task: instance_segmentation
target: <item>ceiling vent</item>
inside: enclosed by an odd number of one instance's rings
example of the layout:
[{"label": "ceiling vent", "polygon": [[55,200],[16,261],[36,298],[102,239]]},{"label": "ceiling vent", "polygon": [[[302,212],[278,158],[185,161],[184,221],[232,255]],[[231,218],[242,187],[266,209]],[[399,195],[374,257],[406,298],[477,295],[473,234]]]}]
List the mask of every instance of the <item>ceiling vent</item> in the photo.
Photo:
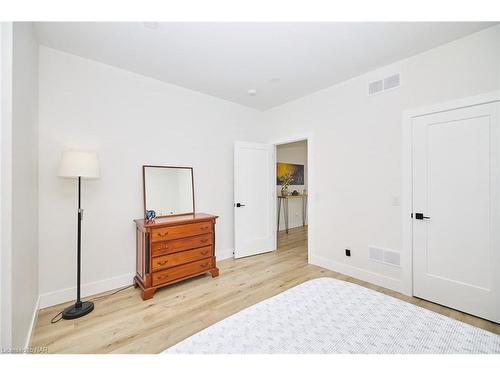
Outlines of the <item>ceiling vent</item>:
[{"label": "ceiling vent", "polygon": [[368,85],[368,95],[374,95],[386,90],[394,89],[400,86],[400,73],[392,75],[376,81],[370,82]]}]

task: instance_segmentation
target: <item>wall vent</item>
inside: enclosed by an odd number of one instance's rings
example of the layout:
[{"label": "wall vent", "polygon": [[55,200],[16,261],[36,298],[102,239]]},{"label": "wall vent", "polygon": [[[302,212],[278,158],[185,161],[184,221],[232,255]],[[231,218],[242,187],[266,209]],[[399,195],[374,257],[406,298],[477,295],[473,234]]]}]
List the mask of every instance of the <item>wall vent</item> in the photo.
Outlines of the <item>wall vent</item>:
[{"label": "wall vent", "polygon": [[377,80],[379,81],[376,81],[369,83],[368,92],[369,95],[373,95],[382,91],[383,91],[383,81],[381,80]]},{"label": "wall vent", "polygon": [[384,263],[400,266],[400,253],[395,251],[385,250],[384,253]]},{"label": "wall vent", "polygon": [[374,247],[369,247],[369,259],[373,261],[396,266],[400,266],[400,252],[392,250]]},{"label": "wall vent", "polygon": [[396,88],[400,86],[400,74],[398,73],[399,74],[392,75],[376,81],[370,82],[368,85],[368,95],[373,95],[381,92],[387,90]]},{"label": "wall vent", "polygon": [[386,90],[398,87],[400,84],[400,75],[398,74],[384,78],[384,90]]},{"label": "wall vent", "polygon": [[384,250],[379,248],[370,247],[369,250],[369,258],[372,260],[383,262],[384,260]]}]

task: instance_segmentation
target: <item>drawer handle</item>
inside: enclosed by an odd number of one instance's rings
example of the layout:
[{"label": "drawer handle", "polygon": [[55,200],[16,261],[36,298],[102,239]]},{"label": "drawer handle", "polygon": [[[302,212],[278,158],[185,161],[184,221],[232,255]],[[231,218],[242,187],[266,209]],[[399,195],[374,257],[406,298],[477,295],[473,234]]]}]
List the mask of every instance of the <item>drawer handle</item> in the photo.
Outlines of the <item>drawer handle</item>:
[{"label": "drawer handle", "polygon": [[160,237],[164,237],[168,235],[168,232],[163,233],[165,234],[159,233],[156,234]]},{"label": "drawer handle", "polygon": [[203,244],[204,243],[208,242],[208,239],[202,239],[200,240]]},{"label": "drawer handle", "polygon": [[200,267],[203,268],[204,268],[210,264],[208,263],[203,263],[205,264],[201,264]]},{"label": "drawer handle", "polygon": [[210,252],[206,251],[203,251],[202,250],[201,255],[206,255]]},{"label": "drawer handle", "polygon": [[162,276],[158,276],[157,279],[160,280],[168,278],[168,275],[160,275]]},{"label": "drawer handle", "polygon": [[168,260],[164,260],[166,261],[161,261],[157,262],[159,266],[160,265],[164,265],[168,263]]},{"label": "drawer handle", "polygon": [[203,230],[205,230],[209,228],[208,226],[205,226],[200,228]]}]

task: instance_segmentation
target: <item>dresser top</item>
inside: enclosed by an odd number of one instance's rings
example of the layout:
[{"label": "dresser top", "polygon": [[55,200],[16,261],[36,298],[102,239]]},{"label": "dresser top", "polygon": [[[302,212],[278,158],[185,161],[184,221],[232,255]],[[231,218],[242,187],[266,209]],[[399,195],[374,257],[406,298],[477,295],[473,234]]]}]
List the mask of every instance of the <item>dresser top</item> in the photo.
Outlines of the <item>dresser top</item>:
[{"label": "dresser top", "polygon": [[193,214],[174,216],[160,217],[149,223],[146,219],[139,219],[133,220],[137,225],[144,228],[152,228],[160,226],[165,226],[182,224],[192,222],[196,222],[205,221],[218,218],[219,217],[214,215],[203,213],[197,213]]}]

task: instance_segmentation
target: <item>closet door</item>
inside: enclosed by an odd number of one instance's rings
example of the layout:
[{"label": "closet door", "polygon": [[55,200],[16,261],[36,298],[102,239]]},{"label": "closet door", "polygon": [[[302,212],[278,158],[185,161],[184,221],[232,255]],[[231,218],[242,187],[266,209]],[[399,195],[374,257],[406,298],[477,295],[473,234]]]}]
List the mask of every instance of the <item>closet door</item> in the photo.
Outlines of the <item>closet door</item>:
[{"label": "closet door", "polygon": [[414,118],[412,124],[413,140],[413,259],[414,295],[459,310],[500,323],[500,292],[499,283],[500,263],[500,202],[499,103],[495,102],[447,111]]}]

